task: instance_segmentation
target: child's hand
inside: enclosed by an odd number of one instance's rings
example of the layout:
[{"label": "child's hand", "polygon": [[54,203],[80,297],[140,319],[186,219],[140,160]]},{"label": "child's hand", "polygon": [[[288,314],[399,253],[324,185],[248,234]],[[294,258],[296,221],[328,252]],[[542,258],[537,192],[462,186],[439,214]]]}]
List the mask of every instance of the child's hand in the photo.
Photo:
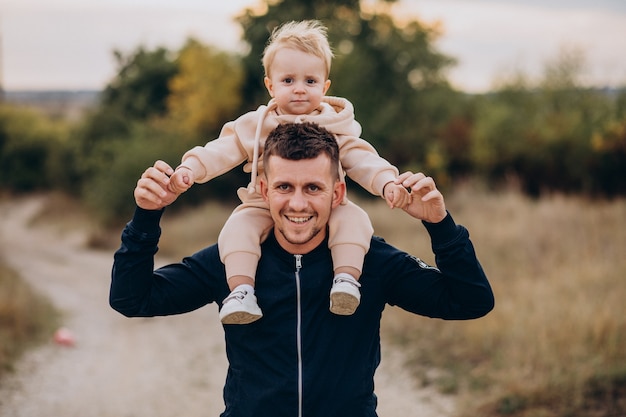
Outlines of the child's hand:
[{"label": "child's hand", "polygon": [[411,201],[411,195],[405,187],[400,184],[388,183],[384,189],[384,197],[387,202],[388,206],[392,209],[396,207],[401,208],[405,208]]},{"label": "child's hand", "polygon": [[192,170],[187,167],[183,166],[179,166],[170,177],[170,182],[168,186],[169,191],[176,193],[182,193],[188,190],[194,183],[194,175]]}]

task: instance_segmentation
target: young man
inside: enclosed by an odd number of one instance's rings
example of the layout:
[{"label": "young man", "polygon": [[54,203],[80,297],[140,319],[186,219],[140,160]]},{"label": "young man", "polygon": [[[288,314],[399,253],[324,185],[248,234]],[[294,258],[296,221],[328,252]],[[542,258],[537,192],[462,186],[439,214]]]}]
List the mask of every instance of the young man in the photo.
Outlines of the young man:
[{"label": "young man", "polygon": [[[265,415],[311,417],[376,417],[376,397],[374,393],[374,374],[380,360],[380,318],[386,304],[394,305],[416,314],[447,319],[473,319],[487,314],[494,306],[493,292],[475,254],[467,230],[453,221],[433,180],[420,173],[404,173],[395,181],[411,190],[411,201],[403,210],[422,222],[430,236],[438,264],[436,269],[374,237],[365,261],[361,279],[364,283],[360,308],[351,316],[332,315],[323,294],[328,293],[333,281],[332,259],[328,245],[328,220],[333,209],[342,202],[346,184],[339,179],[338,160],[339,150],[333,134],[312,123],[278,125],[265,142],[264,160],[265,172],[260,184],[261,193],[268,205],[274,224],[272,231],[262,246],[262,254],[257,271],[257,298],[266,315],[247,326],[224,326],[229,367],[224,390],[225,410],[221,417],[245,417]],[[110,298],[111,306],[126,316],[148,316],[184,313],[214,302],[219,304],[229,292],[216,244],[206,248],[179,263],[152,270],[160,232],[159,222],[163,209],[179,196],[168,189],[172,168],[160,160],[153,166],[145,171],[134,190],[138,209],[122,235],[122,247],[115,253]]]}]

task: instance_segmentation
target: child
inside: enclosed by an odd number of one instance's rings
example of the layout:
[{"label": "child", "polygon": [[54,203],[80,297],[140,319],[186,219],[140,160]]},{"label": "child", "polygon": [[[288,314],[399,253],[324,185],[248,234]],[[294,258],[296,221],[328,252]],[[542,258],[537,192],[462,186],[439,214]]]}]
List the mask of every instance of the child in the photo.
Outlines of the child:
[{"label": "child", "polygon": [[[361,126],[355,121],[352,104],[343,98],[324,96],[330,85],[329,76],[332,54],[326,35],[326,28],[317,21],[289,22],[274,31],[262,57],[265,74],[264,83],[272,99],[267,104],[224,125],[218,138],[186,152],[171,178],[170,188],[176,192],[184,192],[195,183],[204,183],[247,161],[243,171],[251,173],[251,181],[247,188],[240,188],[237,193],[243,204],[237,207],[225,224],[218,239],[218,245],[231,293],[223,302],[219,319],[225,324],[248,324],[263,317],[254,294],[256,268],[260,254],[260,245],[273,225],[267,206],[258,191],[257,180],[263,169],[260,153],[268,133],[279,124],[290,122],[313,122],[326,128],[335,134],[340,147],[341,171],[346,170],[347,175],[373,194],[382,196],[390,207],[405,207],[411,197],[405,188],[393,183],[399,171],[380,156],[369,143],[360,138]],[[367,214],[347,199],[333,211],[329,223],[329,246],[333,259],[335,276],[330,293],[330,311],[340,315],[352,315],[360,302],[359,280],[365,255],[369,249],[373,228]]]}]

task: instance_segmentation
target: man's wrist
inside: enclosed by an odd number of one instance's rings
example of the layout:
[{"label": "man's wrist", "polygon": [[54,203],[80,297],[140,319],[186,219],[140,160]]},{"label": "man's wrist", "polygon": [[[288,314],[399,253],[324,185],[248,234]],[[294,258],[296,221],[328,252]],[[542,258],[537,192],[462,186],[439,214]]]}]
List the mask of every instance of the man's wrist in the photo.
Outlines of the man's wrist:
[{"label": "man's wrist", "polygon": [[457,225],[449,212],[446,211],[446,216],[440,221],[436,223],[431,223],[423,220],[422,223],[427,230],[431,238],[433,245],[444,244],[456,239],[458,235]]},{"label": "man's wrist", "polygon": [[138,206],[136,206],[134,214],[131,223],[133,230],[145,235],[160,235],[160,220],[165,209],[152,210],[144,209]]}]

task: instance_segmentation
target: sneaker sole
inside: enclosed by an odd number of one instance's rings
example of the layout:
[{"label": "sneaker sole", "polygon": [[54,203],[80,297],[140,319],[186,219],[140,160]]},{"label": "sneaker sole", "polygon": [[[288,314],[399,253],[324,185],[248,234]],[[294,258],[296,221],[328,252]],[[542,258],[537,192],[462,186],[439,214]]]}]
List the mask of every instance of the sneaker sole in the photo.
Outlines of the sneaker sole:
[{"label": "sneaker sole", "polygon": [[246,312],[234,312],[227,315],[222,318],[221,321],[224,324],[248,324],[258,320],[263,316],[261,315],[257,315]]},{"label": "sneaker sole", "polygon": [[338,292],[330,295],[330,311],[335,314],[340,315],[352,315],[356,310],[359,304],[359,300],[355,297],[345,293]]}]

